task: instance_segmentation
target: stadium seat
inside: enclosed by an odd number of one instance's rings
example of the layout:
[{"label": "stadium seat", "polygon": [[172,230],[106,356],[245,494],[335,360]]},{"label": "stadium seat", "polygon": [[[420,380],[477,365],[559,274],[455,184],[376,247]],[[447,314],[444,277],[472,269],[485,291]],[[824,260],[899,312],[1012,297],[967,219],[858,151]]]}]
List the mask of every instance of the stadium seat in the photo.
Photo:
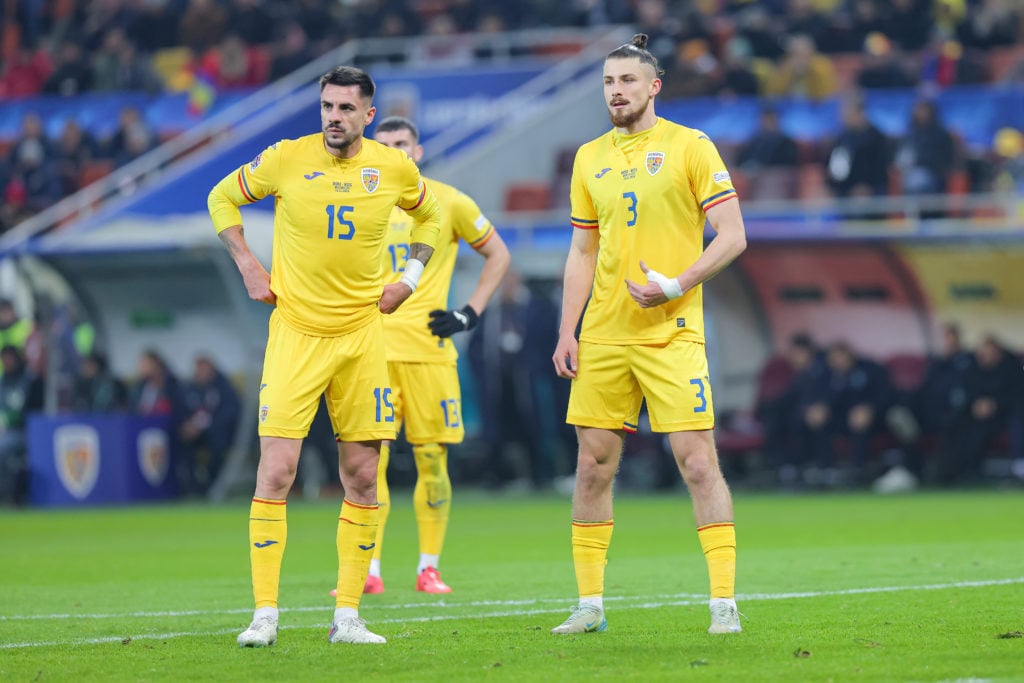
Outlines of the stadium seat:
[{"label": "stadium seat", "polygon": [[797,178],[797,187],[796,194],[798,199],[811,200],[828,199],[831,195],[827,187],[822,166],[816,163],[805,163],[798,167]]},{"label": "stadium seat", "polygon": [[836,91],[840,93],[848,92],[857,88],[857,81],[862,68],[863,56],[858,53],[852,53],[848,54],[836,54],[831,57],[836,80]]},{"label": "stadium seat", "polygon": [[1018,62],[1024,60],[1024,47],[1020,46],[1013,47],[993,48],[987,51],[986,56],[987,70],[991,81],[996,82],[1001,80],[1015,67]]},{"label": "stadium seat", "polygon": [[926,371],[926,360],[922,356],[909,354],[898,354],[889,358],[885,363],[891,384],[897,391],[910,393],[914,391],[920,386],[924,379]]},{"label": "stadium seat", "polygon": [[[716,429],[715,439],[717,448],[723,455],[732,456],[741,455],[760,450],[765,442],[763,428],[754,411],[742,410],[725,415]],[[793,376],[793,370],[788,360],[781,356],[772,356],[759,373],[757,381],[756,405],[779,398],[788,386]]]},{"label": "stadium seat", "polygon": [[777,399],[782,395],[792,380],[794,371],[788,360],[781,356],[772,356],[764,366],[758,376],[757,395],[757,403],[759,404],[765,401]]},{"label": "stadium seat", "polygon": [[548,184],[537,182],[522,182],[509,185],[506,191],[504,210],[509,212],[522,211],[543,211],[551,208],[551,192]]},{"label": "stadium seat", "polygon": [[110,160],[95,160],[84,164],[79,174],[79,179],[78,184],[80,189],[110,174],[114,168],[114,163]]}]

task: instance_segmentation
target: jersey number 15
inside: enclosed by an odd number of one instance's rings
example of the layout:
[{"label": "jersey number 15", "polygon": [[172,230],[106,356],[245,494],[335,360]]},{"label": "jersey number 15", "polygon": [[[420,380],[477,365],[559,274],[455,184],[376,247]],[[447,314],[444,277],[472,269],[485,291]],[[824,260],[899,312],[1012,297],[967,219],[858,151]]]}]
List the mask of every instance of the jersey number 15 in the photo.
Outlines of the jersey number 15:
[{"label": "jersey number 15", "polygon": [[352,240],[355,234],[356,230],[354,223],[344,214],[354,211],[354,207],[345,205],[338,206],[332,205],[327,205],[326,210],[328,221],[327,238],[332,240],[335,236],[335,222],[345,230],[339,231],[336,237],[341,240]]}]

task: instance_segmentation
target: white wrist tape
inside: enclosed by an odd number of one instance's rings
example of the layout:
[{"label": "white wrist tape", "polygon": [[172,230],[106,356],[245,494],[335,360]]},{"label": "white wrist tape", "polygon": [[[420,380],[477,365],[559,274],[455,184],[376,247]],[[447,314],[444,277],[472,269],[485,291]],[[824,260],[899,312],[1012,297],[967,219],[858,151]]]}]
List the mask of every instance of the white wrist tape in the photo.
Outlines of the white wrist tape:
[{"label": "white wrist tape", "polygon": [[425,268],[425,264],[417,259],[409,259],[406,264],[403,274],[398,282],[406,284],[415,293],[419,280]]},{"label": "white wrist tape", "polygon": [[646,274],[648,281],[658,284],[665,295],[670,300],[680,297],[683,293],[681,286],[676,278],[669,278],[654,270],[648,270]]}]

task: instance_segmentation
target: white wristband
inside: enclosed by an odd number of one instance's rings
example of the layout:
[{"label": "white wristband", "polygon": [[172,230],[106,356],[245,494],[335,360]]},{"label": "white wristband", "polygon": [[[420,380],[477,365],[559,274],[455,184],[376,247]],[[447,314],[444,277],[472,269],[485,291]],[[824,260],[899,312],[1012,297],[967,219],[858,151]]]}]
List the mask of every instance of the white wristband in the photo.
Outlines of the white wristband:
[{"label": "white wristband", "polygon": [[417,259],[409,259],[406,264],[403,274],[398,282],[406,284],[415,293],[419,280],[425,268],[425,264]]},{"label": "white wristband", "polygon": [[646,274],[649,282],[656,282],[669,300],[682,296],[683,292],[681,286],[676,278],[669,278],[654,270],[648,270]]}]

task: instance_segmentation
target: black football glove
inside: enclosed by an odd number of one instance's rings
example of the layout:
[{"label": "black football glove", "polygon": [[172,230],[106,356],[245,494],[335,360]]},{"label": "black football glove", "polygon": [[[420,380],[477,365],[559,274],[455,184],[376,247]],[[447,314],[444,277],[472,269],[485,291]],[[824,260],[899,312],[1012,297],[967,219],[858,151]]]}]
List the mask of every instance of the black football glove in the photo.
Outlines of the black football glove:
[{"label": "black football glove", "polygon": [[471,306],[467,305],[457,310],[445,310],[437,309],[430,312],[428,326],[432,334],[442,338],[451,337],[454,333],[474,329],[480,317]]}]

